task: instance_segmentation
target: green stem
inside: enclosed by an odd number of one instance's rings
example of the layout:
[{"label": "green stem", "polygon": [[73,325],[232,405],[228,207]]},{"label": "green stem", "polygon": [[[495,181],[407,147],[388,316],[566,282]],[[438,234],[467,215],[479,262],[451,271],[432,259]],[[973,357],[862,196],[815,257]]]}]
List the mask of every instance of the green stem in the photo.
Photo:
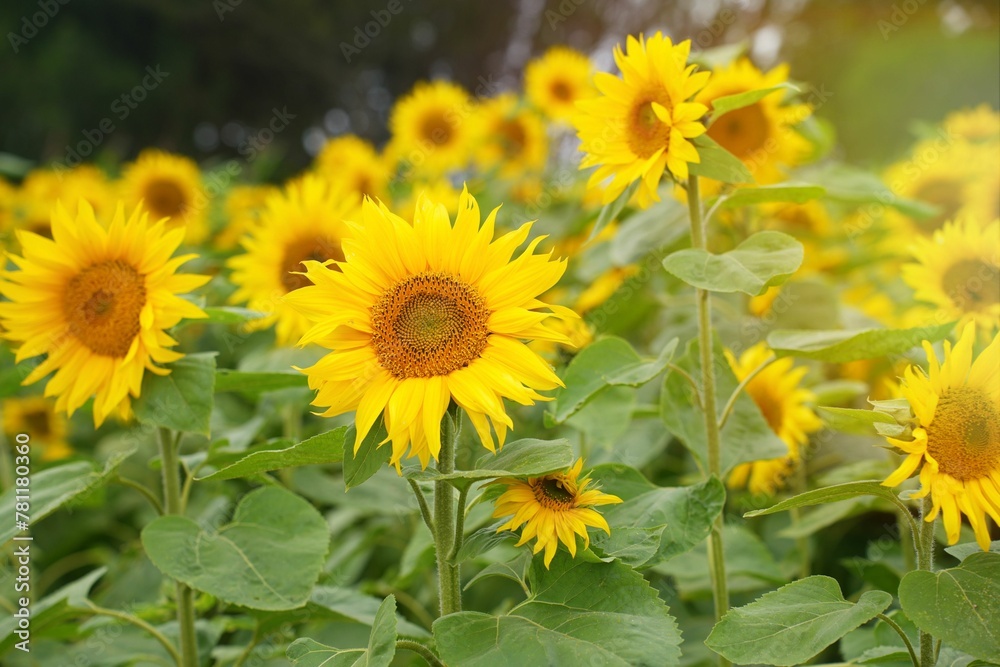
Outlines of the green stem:
[{"label": "green stem", "polygon": [[[178,450],[180,434],[175,435],[169,428],[159,428],[159,439],[164,491],[164,508],[166,515],[178,515],[182,514],[181,501]],[[195,629],[195,619],[193,599],[193,590],[179,581],[176,581],[176,599],[182,660],[179,664],[183,667],[199,667]]]},{"label": "green stem", "polygon": [[[436,481],[434,487],[434,534],[438,569],[440,612],[442,616],[461,610],[461,599],[459,566],[452,561],[450,555],[456,543],[455,489],[448,481]],[[446,474],[454,472],[457,439],[459,434],[461,414],[454,404],[442,420],[441,449],[437,466],[439,473]]]},{"label": "green stem", "polygon": [[721,417],[718,422],[720,431],[725,425],[731,413],[740,394],[751,381],[761,372],[777,359],[775,355],[771,354],[767,359],[744,378],[733,391],[725,406]]},{"label": "green stem", "polygon": [[416,653],[422,657],[427,663],[433,667],[446,667],[444,663],[427,647],[417,642],[408,640],[396,640],[396,648],[410,651]]},{"label": "green stem", "polygon": [[406,478],[417,500],[421,515],[425,524],[430,531],[433,538],[435,531],[432,516],[425,497],[417,482],[412,479]]},{"label": "green stem", "polygon": [[159,515],[163,514],[164,510],[162,505],[152,492],[137,482],[128,478],[119,476],[115,481],[122,485],[133,489],[145,497],[153,507]]},{"label": "green stem", "polygon": [[908,651],[914,667],[921,667],[914,649],[905,631],[889,617],[881,613],[876,616],[892,628],[902,639]]},{"label": "green stem", "polygon": [[[811,575],[811,549],[810,540],[808,534],[797,538],[797,546],[800,558],[800,571],[799,575],[802,579]],[[806,456],[802,456],[802,460],[798,461],[794,473],[794,487],[796,495],[803,493],[807,490],[808,484],[805,463]],[[790,511],[792,525],[797,526],[801,521],[801,513],[800,508],[792,508]]]},{"label": "green stem", "polygon": [[[711,323],[711,308],[710,293],[706,290],[698,289],[696,295],[698,318],[698,328],[702,381],[701,404],[704,416],[706,430],[708,475],[721,478],[720,437],[717,407],[716,382],[713,355],[713,341]],[[716,623],[725,615],[729,607],[729,601],[724,556],[722,531],[723,525],[723,513],[721,512],[713,524],[708,543],[708,552]],[[701,249],[708,249],[702,217],[698,176],[691,174],[688,181],[688,197],[692,246]],[[726,667],[732,663],[719,655],[719,667]]]},{"label": "green stem", "polygon": [[83,600],[91,614],[113,618],[133,625],[143,630],[149,634],[163,646],[174,660],[178,666],[184,667],[181,657],[177,650],[167,638],[155,628],[145,621],[130,614],[112,609],[103,608],[88,600]]},{"label": "green stem", "polygon": [[449,560],[454,563],[461,548],[464,540],[464,527],[467,497],[469,487],[465,486],[460,490],[458,500],[456,514],[456,524],[454,541],[452,549],[449,555]]},{"label": "green stem", "polygon": [[[926,522],[926,517],[932,508],[932,502],[928,494],[922,501],[920,521],[917,557],[917,570],[933,571],[933,561],[935,540],[934,535],[935,521]],[[933,637],[928,633],[921,631],[919,637],[920,667],[933,667],[936,662]]]}]

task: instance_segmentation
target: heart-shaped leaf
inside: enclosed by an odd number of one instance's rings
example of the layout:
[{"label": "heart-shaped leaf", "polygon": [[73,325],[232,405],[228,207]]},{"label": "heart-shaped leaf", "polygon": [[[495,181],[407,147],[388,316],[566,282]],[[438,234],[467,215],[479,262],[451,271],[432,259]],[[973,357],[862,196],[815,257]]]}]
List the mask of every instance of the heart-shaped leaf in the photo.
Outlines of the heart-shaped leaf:
[{"label": "heart-shaped leaf", "polygon": [[673,253],[663,260],[663,266],[670,273],[688,284],[701,289],[718,292],[742,292],[752,296],[763,294],[769,287],[781,284],[799,268],[803,259],[803,247],[797,240],[786,234],[774,231],[763,231],[752,235],[733,250],[717,255],[700,248],[688,248]]}]

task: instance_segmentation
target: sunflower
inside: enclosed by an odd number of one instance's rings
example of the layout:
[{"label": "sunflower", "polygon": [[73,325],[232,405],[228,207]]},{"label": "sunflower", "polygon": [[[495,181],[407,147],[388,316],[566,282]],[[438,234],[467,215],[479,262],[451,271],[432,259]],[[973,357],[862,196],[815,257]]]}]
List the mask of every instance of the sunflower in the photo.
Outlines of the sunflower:
[{"label": "sunflower", "polygon": [[959,327],[974,320],[983,330],[990,331],[1000,325],[1000,220],[983,227],[967,219],[959,222],[947,223],[930,238],[918,238],[912,252],[917,263],[904,265],[902,271],[904,281],[915,290],[915,299],[935,305],[948,321],[960,320]]},{"label": "sunflower", "polygon": [[237,185],[228,190],[225,197],[224,209],[225,223],[223,229],[218,233],[213,242],[216,247],[222,250],[229,250],[234,248],[239,244],[239,240],[255,227],[265,209],[267,200],[272,197],[281,193],[279,188],[269,185]]},{"label": "sunflower", "polygon": [[600,306],[610,299],[626,281],[638,272],[638,268],[635,264],[618,267],[611,267],[595,279],[578,295],[574,308],[580,314],[586,313]]},{"label": "sunflower", "polygon": [[[820,430],[822,423],[808,404],[815,400],[815,394],[799,385],[807,371],[805,367],[794,368],[792,358],[783,358],[773,362],[757,374],[746,386],[746,391],[755,402],[770,427],[788,447],[789,453],[787,457],[745,463],[735,467],[728,480],[730,487],[737,488],[747,486],[751,493],[774,494],[801,460],[801,449],[808,441],[808,434]],[[737,379],[741,381],[768,359],[770,352],[765,343],[759,343],[742,353],[738,360],[727,349],[726,357]]]},{"label": "sunflower", "polygon": [[676,178],[682,181],[688,177],[688,163],[700,163],[699,154],[689,139],[699,136],[706,131],[699,119],[708,111],[706,105],[687,101],[707,82],[709,72],[694,72],[696,65],[685,66],[690,49],[690,40],[674,46],[670,39],[658,32],[647,40],[628,36],[625,53],[616,45],[614,56],[622,75],[618,77],[605,73],[595,74],[595,83],[602,95],[594,99],[580,101],[577,105],[581,112],[572,118],[582,143],[580,149],[584,154],[580,168],[597,167],[587,183],[590,188],[597,189],[606,179],[611,178],[604,191],[603,202],[608,203],[617,198],[632,182],[642,179],[638,191],[639,205],[644,207],[659,199],[657,188],[665,168]]},{"label": "sunflower", "polygon": [[344,259],[343,240],[349,231],[346,221],[358,211],[356,196],[339,191],[328,181],[318,176],[310,175],[288,184],[283,193],[268,199],[260,221],[241,242],[246,252],[230,259],[228,264],[233,271],[232,281],[238,287],[229,299],[234,303],[247,303],[250,308],[268,315],[247,323],[250,330],[266,328],[276,324],[276,340],[278,345],[291,345],[308,329],[309,323],[301,314],[282,300],[285,295],[310,283],[302,273],[305,269],[302,262],[309,259],[321,262]]},{"label": "sunflower", "polygon": [[882,483],[888,487],[896,487],[919,469],[921,488],[913,497],[931,496],[934,509],[924,518],[932,522],[942,512],[949,544],[959,541],[961,514],[968,516],[978,543],[985,552],[989,550],[990,538],[986,514],[1000,525],[1000,336],[995,336],[987,348],[973,362],[973,347],[976,337],[975,324],[968,323],[954,347],[944,342],[944,360],[940,363],[931,345],[924,342],[930,372],[911,366],[906,370],[901,389],[903,396],[908,400],[918,425],[912,431],[912,440],[888,438],[888,442],[908,455],[898,469]]},{"label": "sunflower", "polygon": [[87,201],[100,217],[111,212],[111,189],[104,172],[91,165],[81,165],[69,170],[40,169],[30,172],[13,195],[11,202],[14,216],[13,223],[16,228],[24,229],[51,238],[50,221],[52,207],[59,201],[74,215],[81,200]]},{"label": "sunflower", "polygon": [[568,121],[577,110],[576,105],[577,101],[593,97],[596,93],[592,81],[592,64],[585,55],[573,49],[563,46],[555,46],[546,51],[544,55],[530,62],[525,69],[525,92],[531,103],[549,118],[559,121]]},{"label": "sunflower", "polygon": [[534,537],[533,553],[537,554],[544,549],[544,565],[548,568],[561,541],[575,559],[577,547],[576,535],[583,537],[585,548],[589,548],[588,525],[610,533],[610,528],[604,518],[592,507],[622,503],[621,498],[592,488],[587,489],[591,482],[590,478],[579,479],[583,463],[581,458],[567,471],[529,478],[525,481],[511,478],[501,478],[492,483],[506,485],[506,490],[496,501],[493,518],[512,517],[498,528],[496,532],[513,531],[524,525],[524,529],[516,546],[522,546]]},{"label": "sunflower", "polygon": [[423,197],[437,203],[443,204],[448,211],[458,211],[462,191],[453,186],[449,180],[444,177],[422,182],[415,182],[410,185],[409,193],[399,198],[397,210],[398,215],[407,221],[414,219],[418,202]]},{"label": "sunflower", "polygon": [[396,103],[390,114],[389,127],[392,137],[387,148],[391,161],[401,164],[403,171],[435,176],[466,166],[471,155],[470,146],[474,131],[470,121],[475,109],[474,101],[462,87],[448,82],[436,81],[431,83],[420,82],[405,96]]},{"label": "sunflower", "polygon": [[440,454],[440,421],[451,400],[467,413],[484,446],[495,451],[491,422],[501,446],[512,423],[504,408],[504,397],[525,405],[547,399],[536,392],[563,385],[551,368],[525,346],[523,339],[546,339],[565,342],[566,338],[543,324],[549,316],[572,318],[577,316],[566,308],[546,305],[535,297],[553,286],[565,271],[565,262],[533,253],[542,237],[533,240],[519,257],[510,259],[516,248],[528,238],[530,222],[493,241],[496,209],[480,225],[480,211],[476,200],[464,190],[453,225],[444,206],[424,198],[418,203],[412,226],[382,205],[365,199],[361,225],[352,226],[356,234],[343,241],[344,259],[332,266],[307,261],[307,277],[313,284],[287,295],[286,301],[301,311],[313,324],[299,345],[315,342],[334,351],[305,371],[317,396],[312,404],[325,408],[324,417],[357,410],[355,451],[383,411],[392,449],[391,462],[397,467],[409,447],[409,457],[418,456],[423,467]]},{"label": "sunflower", "polygon": [[[783,168],[798,165],[810,152],[809,142],[794,130],[793,126],[807,118],[812,111],[807,104],[785,104],[783,90],[776,90],[753,104],[734,110],[712,119],[707,131],[708,136],[745,163],[758,184],[776,183],[784,178]],[[715,100],[723,97],[782,85],[788,82],[789,66],[782,64],[766,73],[758,69],[746,58],[740,58],[724,68],[713,70],[711,81],[696,95],[696,101],[711,107]]]},{"label": "sunflower", "polygon": [[325,144],[315,160],[315,171],[340,187],[346,192],[358,194],[358,200],[364,196],[381,199],[385,199],[389,178],[389,173],[384,160],[378,153],[372,144],[354,135],[343,135],[330,140]]},{"label": "sunflower", "polygon": [[948,135],[974,143],[1000,142],[1000,114],[985,103],[973,109],[966,109],[949,114],[944,120],[943,126]]},{"label": "sunflower", "polygon": [[201,184],[201,175],[195,162],[185,157],[167,153],[154,149],[143,150],[135,162],[126,167],[122,180],[122,191],[128,205],[135,206],[141,202],[153,220],[168,218],[168,228],[185,228],[185,242],[195,244],[207,237],[206,205],[207,199]]},{"label": "sunflower", "polygon": [[478,134],[478,162],[485,169],[499,167],[499,175],[509,180],[519,180],[527,175],[540,172],[544,168],[548,153],[548,143],[545,127],[540,117],[532,111],[521,106],[518,97],[511,93],[505,93],[482,104],[477,114]]},{"label": "sunflower", "polygon": [[72,454],[72,449],[66,439],[68,424],[65,416],[56,412],[52,401],[42,396],[33,396],[22,398],[12,398],[4,400],[0,409],[3,415],[3,430],[9,441],[13,441],[17,434],[24,433],[28,435],[33,446],[41,447],[41,461],[53,461],[63,459]]},{"label": "sunflower", "polygon": [[151,224],[138,207],[127,219],[121,202],[108,225],[99,224],[89,203],[81,202],[75,221],[61,204],[54,208],[51,222],[52,240],[24,230],[18,233],[23,256],[9,256],[18,269],[2,274],[0,293],[10,300],[0,304],[0,319],[6,338],[19,344],[16,361],[47,353],[47,357],[27,377],[23,384],[31,384],[54,372],[45,389],[45,396],[57,396],[56,409],[71,414],[94,395],[94,423],[99,426],[114,409],[122,416],[129,415],[130,397],[139,397],[144,370],[166,376],[170,371],[157,365],[178,360],[184,355],[170,349],[177,344],[165,331],[184,318],[204,318],[205,312],[179,296],[208,282],[209,276],[177,274],[177,269],[196,255],[171,256],[183,240],[183,229],[168,230],[162,220]]}]

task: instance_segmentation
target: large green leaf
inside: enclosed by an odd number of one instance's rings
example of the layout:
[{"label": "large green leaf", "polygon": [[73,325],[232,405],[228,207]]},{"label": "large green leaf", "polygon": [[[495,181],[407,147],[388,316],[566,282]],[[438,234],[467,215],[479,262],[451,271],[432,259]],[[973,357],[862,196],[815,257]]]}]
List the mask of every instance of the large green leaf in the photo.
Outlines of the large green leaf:
[{"label": "large green leaf", "polygon": [[275,610],[293,609],[305,604],[322,569],[329,542],[329,531],[325,520],[311,504],[295,494],[278,487],[265,487],[247,494],[237,506],[232,522],[214,530],[204,528],[193,520],[175,515],[159,517],[145,527],[140,537],[151,562],[164,574],[228,602],[256,609]]},{"label": "large green leaf", "polygon": [[[66,615],[75,614],[72,610],[85,607],[90,590],[94,585],[108,570],[104,567],[91,570],[85,575],[38,600],[33,600],[30,607],[31,617],[30,622],[32,639],[36,640],[44,628]],[[6,653],[20,638],[13,634],[18,624],[18,619],[6,612],[0,623],[0,655]]]},{"label": "large green leaf", "polygon": [[345,435],[348,430],[347,425],[315,436],[286,448],[256,451],[221,469],[197,479],[231,479],[251,476],[275,470],[306,465],[321,465],[343,461]]},{"label": "large green leaf", "polygon": [[740,93],[722,96],[713,100],[711,104],[711,119],[709,126],[726,113],[749,106],[776,92],[785,90],[798,91],[798,88],[786,82],[770,87],[751,90]]},{"label": "large green leaf", "polygon": [[296,667],[389,667],[395,655],[396,647],[396,606],[394,596],[390,595],[381,603],[374,619],[367,649],[357,649],[341,650],[326,646],[308,638],[297,639],[287,648],[286,655]]},{"label": "large green leaf", "polygon": [[496,454],[488,453],[479,458],[471,470],[461,470],[446,474],[441,474],[434,470],[407,469],[404,474],[409,478],[421,481],[447,480],[458,488],[466,488],[477,481],[505,477],[531,477],[569,468],[574,462],[573,450],[568,441],[564,439],[547,441],[532,439],[524,439],[508,443]]},{"label": "large green leaf", "polygon": [[892,490],[882,485],[879,480],[864,480],[844,483],[808,491],[782,501],[768,508],[748,512],[743,516],[750,518],[803,507],[837,502],[861,496],[874,496],[888,500],[898,505],[900,501]]},{"label": "large green leaf", "polygon": [[463,612],[447,615],[434,622],[433,633],[443,661],[457,667],[508,667],[512,665],[599,665],[603,667],[668,666],[678,664],[680,656],[680,633],[666,606],[640,575],[620,561],[601,562],[588,552],[581,553],[573,560],[566,552],[560,552],[546,570],[539,556],[534,560],[529,575],[531,596],[504,615],[497,616],[476,612]]},{"label": "large green leaf", "polygon": [[632,567],[650,567],[687,551],[707,537],[712,524],[724,506],[726,494],[723,484],[715,476],[694,486],[666,488],[655,486],[633,468],[619,464],[604,464],[594,468],[589,474],[602,491],[622,498],[623,503],[599,508],[611,528],[610,536],[602,531],[594,531],[593,541],[594,549],[601,555],[618,558]]},{"label": "large green leaf", "polygon": [[218,369],[215,374],[215,393],[234,392],[252,396],[265,392],[291,388],[304,388],[308,386],[306,375],[298,372],[248,372],[229,369]]},{"label": "large green leaf", "polygon": [[[339,620],[348,619],[355,622],[370,626],[375,624],[380,609],[384,601],[353,589],[333,586],[317,585],[311,593],[308,611],[320,613]],[[398,634],[414,637],[428,637],[429,633],[423,628],[409,622],[397,615],[396,625]]]},{"label": "large green leaf", "polygon": [[891,424],[895,426],[896,422],[890,415],[874,410],[868,410],[823,406],[818,406],[817,411],[828,427],[839,431],[864,435],[875,435],[876,424]]},{"label": "large green leaf", "polygon": [[716,292],[742,292],[752,296],[763,294],[769,287],[783,283],[799,268],[803,259],[803,246],[790,235],[774,231],[763,231],[754,234],[730,251],[717,255],[700,248],[689,248],[674,252],[663,260],[663,266],[670,273],[688,284],[698,288]]},{"label": "large green leaf", "polygon": [[726,150],[706,134],[693,139],[700,158],[700,163],[689,163],[689,170],[691,174],[716,180],[726,183],[733,183],[737,184],[754,182],[753,176],[742,161]]},{"label": "large green leaf", "polygon": [[359,445],[356,452],[354,448],[356,437],[356,431],[354,426],[350,427],[345,435],[344,458],[343,464],[345,488],[349,489],[359,485],[371,477],[387,463],[391,455],[391,445],[382,443],[387,439],[388,435],[383,419],[379,418]]},{"label": "large green leaf", "polygon": [[168,366],[171,370],[170,374],[162,376],[147,372],[143,379],[140,397],[133,402],[133,408],[136,418],[143,423],[184,432],[198,433],[208,435],[210,430],[210,418],[213,406],[213,391],[215,379],[215,352],[188,355]]},{"label": "large green leaf", "polygon": [[719,204],[720,208],[735,208],[764,203],[774,202],[793,203],[799,204],[823,197],[825,193],[825,189],[817,185],[790,183],[739,188],[722,198]]},{"label": "large green leaf", "polygon": [[729,611],[715,627],[706,641],[707,646],[736,664],[762,664],[788,666],[803,664],[825,648],[883,611],[892,603],[893,597],[884,591],[866,591],[856,603],[844,600],[837,580],[824,576],[810,576],[766,594],[753,603]]},{"label": "large green leaf", "polygon": [[954,327],[954,322],[930,326],[896,330],[886,329],[815,331],[811,330],[774,330],[768,337],[768,344],[778,356],[796,356],[834,363],[843,363],[866,359],[873,359],[902,354],[925,341],[936,342],[946,337]]},{"label": "large green leaf", "polygon": [[957,567],[936,572],[913,571],[904,576],[899,587],[900,604],[909,618],[922,630],[931,634],[945,644],[983,660],[1000,662],[1000,554],[989,552],[971,554]]}]

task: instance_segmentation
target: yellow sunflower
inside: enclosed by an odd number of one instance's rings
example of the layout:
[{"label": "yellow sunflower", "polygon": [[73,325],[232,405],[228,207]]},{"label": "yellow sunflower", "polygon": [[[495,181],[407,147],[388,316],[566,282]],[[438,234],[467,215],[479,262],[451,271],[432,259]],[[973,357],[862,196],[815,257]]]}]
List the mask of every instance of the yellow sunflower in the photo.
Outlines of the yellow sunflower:
[{"label": "yellow sunflower", "polygon": [[[770,427],[788,447],[789,453],[787,457],[745,463],[735,467],[727,481],[732,488],[748,487],[751,493],[773,494],[783,486],[785,480],[801,460],[801,449],[808,441],[809,434],[820,429],[823,424],[808,404],[815,400],[815,394],[801,386],[801,380],[808,370],[804,367],[794,367],[792,358],[784,358],[773,362],[755,376],[746,386],[746,391],[757,405]],[[771,354],[765,343],[759,343],[741,354],[738,360],[727,349],[726,357],[737,379],[741,381],[762,364]]]},{"label": "yellow sunflower", "polygon": [[13,398],[4,400],[0,409],[3,414],[3,430],[9,441],[13,442],[16,435],[23,433],[29,435],[31,446],[41,448],[41,461],[53,461],[63,459],[72,454],[72,449],[67,441],[68,422],[65,416],[55,411],[53,401],[41,396],[33,396],[22,398]]},{"label": "yellow sunflower", "polygon": [[372,144],[354,135],[344,135],[329,140],[315,159],[315,171],[347,192],[358,194],[358,201],[364,196],[380,199],[385,199],[389,178],[389,172],[383,158],[378,153]]},{"label": "yellow sunflower", "polygon": [[251,309],[266,313],[266,317],[253,320],[246,325],[250,330],[276,326],[277,345],[291,345],[310,327],[308,320],[283,300],[284,295],[312,283],[303,275],[305,268],[302,262],[308,260],[322,262],[344,259],[343,241],[349,230],[346,220],[359,212],[356,195],[344,193],[334,188],[330,182],[314,174],[289,184],[282,194],[268,199],[260,221],[241,242],[246,252],[229,259],[228,264],[233,271],[232,281],[238,287],[229,299],[234,303],[246,303]]},{"label": "yellow sunflower", "polygon": [[465,167],[471,156],[470,148],[474,130],[471,120],[476,106],[467,92],[457,84],[441,81],[418,83],[410,92],[396,103],[390,114],[389,127],[392,137],[386,150],[392,161],[400,165],[404,175],[415,173],[433,176]]},{"label": "yellow sunflower", "polygon": [[458,211],[462,192],[452,185],[448,179],[442,177],[424,182],[415,182],[410,185],[409,193],[399,199],[397,210],[398,215],[406,220],[412,220],[415,216],[418,201],[423,197],[437,203],[443,204],[448,211]]},{"label": "yellow sunflower", "polygon": [[545,398],[536,392],[563,385],[551,368],[521,342],[532,339],[567,340],[544,324],[547,317],[576,318],[570,310],[546,304],[535,298],[559,281],[566,263],[533,252],[543,237],[533,240],[522,254],[512,260],[513,251],[528,238],[529,222],[493,241],[496,209],[481,223],[477,201],[464,191],[453,225],[444,206],[423,198],[418,204],[412,225],[370,200],[364,201],[362,224],[353,226],[356,234],[343,241],[344,260],[330,266],[307,261],[307,278],[313,283],[285,297],[313,323],[299,345],[315,342],[334,351],[305,371],[325,417],[356,410],[357,448],[383,411],[392,450],[391,461],[396,467],[407,450],[424,466],[440,452],[440,421],[451,400],[467,413],[484,446],[495,449],[490,422],[502,447],[508,428],[514,427],[502,403],[505,397],[527,406]]},{"label": "yellow sunflower", "polygon": [[967,219],[959,222],[947,223],[930,238],[918,238],[912,252],[917,263],[903,265],[902,272],[904,281],[915,290],[915,299],[936,305],[946,321],[959,320],[961,326],[974,321],[985,331],[991,331],[1000,325],[1000,220],[983,227]]},{"label": "yellow sunflower", "polygon": [[648,39],[628,37],[625,53],[616,45],[614,56],[622,75],[618,77],[605,73],[595,74],[595,83],[602,96],[577,103],[581,112],[572,118],[581,140],[580,150],[585,153],[580,168],[598,167],[588,180],[588,186],[595,190],[610,178],[603,195],[604,204],[613,201],[634,181],[641,179],[638,194],[639,205],[644,207],[659,199],[657,188],[665,168],[675,178],[683,180],[688,178],[688,164],[700,162],[699,154],[690,140],[704,133],[706,129],[699,120],[707,111],[705,104],[688,102],[709,78],[709,72],[695,72],[696,65],[685,66],[690,50],[690,40],[674,46],[670,39],[658,32]]},{"label": "yellow sunflower", "polygon": [[530,62],[525,69],[525,92],[531,103],[549,118],[559,121],[568,121],[577,110],[576,105],[577,101],[593,97],[596,93],[592,80],[592,64],[585,55],[573,49],[563,46],[555,46],[546,51],[544,55]]},{"label": "yellow sunflower", "polygon": [[898,486],[920,468],[921,489],[913,497],[931,496],[933,510],[924,518],[931,522],[941,512],[949,543],[954,545],[959,538],[962,513],[968,517],[978,543],[985,552],[990,548],[990,537],[986,514],[1000,525],[1000,336],[995,336],[987,348],[973,362],[973,346],[976,338],[975,324],[967,324],[954,348],[947,340],[944,344],[944,360],[940,363],[931,345],[924,343],[928,359],[928,373],[913,365],[906,370],[901,390],[911,407],[918,425],[912,431],[912,440],[887,438],[890,443],[908,455],[898,469],[882,483],[889,487]]},{"label": "yellow sunflower", "polygon": [[240,239],[255,227],[266,207],[266,203],[269,198],[280,194],[280,189],[270,185],[237,185],[226,191],[224,207],[225,224],[223,228],[214,239],[214,245],[221,250],[229,250],[237,246]]},{"label": "yellow sunflower", "polygon": [[966,109],[948,114],[942,125],[948,134],[973,143],[1000,142],[1000,114],[985,103],[973,109]]},{"label": "yellow sunflower", "polygon": [[544,123],[534,112],[521,106],[519,99],[513,93],[506,93],[481,104],[477,115],[478,133],[478,163],[485,169],[499,167],[499,176],[511,180],[520,179],[530,174],[539,172],[544,168],[548,154],[548,142]]},{"label": "yellow sunflower", "polygon": [[18,269],[2,274],[0,293],[10,300],[0,304],[0,323],[6,331],[4,336],[19,345],[16,361],[47,353],[47,357],[27,377],[23,384],[31,384],[54,372],[45,389],[45,396],[57,396],[56,409],[71,414],[94,395],[93,421],[99,426],[112,411],[127,417],[131,398],[139,396],[144,370],[165,376],[170,371],[157,365],[178,360],[184,355],[171,349],[177,342],[165,332],[184,318],[203,318],[204,311],[179,296],[208,282],[209,276],[177,274],[177,269],[196,255],[171,256],[183,239],[183,229],[168,230],[162,220],[151,224],[138,207],[128,219],[120,202],[108,226],[98,222],[89,203],[81,202],[75,221],[60,204],[52,211],[52,240],[30,232],[18,232],[23,256],[9,256]]},{"label": "yellow sunflower", "polygon": [[637,273],[638,269],[637,265],[627,265],[622,267],[613,267],[607,270],[599,276],[578,295],[574,308],[580,314],[586,313],[602,305],[631,277]]},{"label": "yellow sunflower", "polygon": [[52,207],[59,201],[75,216],[80,200],[88,202],[99,217],[111,213],[111,188],[104,173],[93,165],[81,165],[69,170],[38,169],[28,174],[11,199],[13,215],[12,223],[16,228],[23,229],[51,238],[50,221]]},{"label": "yellow sunflower", "polygon": [[589,487],[591,478],[579,479],[583,463],[580,458],[568,471],[530,478],[526,481],[510,478],[502,478],[493,483],[506,485],[506,490],[496,501],[493,518],[512,517],[496,531],[514,531],[525,525],[516,547],[536,539],[532,552],[536,554],[544,550],[544,563],[547,569],[556,554],[560,540],[565,545],[574,559],[577,551],[577,534],[583,538],[585,548],[589,548],[588,525],[610,533],[610,528],[604,518],[592,507],[621,503],[621,498]]},{"label": "yellow sunflower", "polygon": [[128,206],[134,206],[142,202],[143,207],[148,211],[152,220],[168,218],[167,228],[185,228],[185,242],[195,244],[206,238],[208,231],[206,213],[208,200],[201,183],[201,175],[195,162],[185,157],[171,154],[155,149],[145,149],[136,161],[125,168],[122,180],[122,191]]}]

